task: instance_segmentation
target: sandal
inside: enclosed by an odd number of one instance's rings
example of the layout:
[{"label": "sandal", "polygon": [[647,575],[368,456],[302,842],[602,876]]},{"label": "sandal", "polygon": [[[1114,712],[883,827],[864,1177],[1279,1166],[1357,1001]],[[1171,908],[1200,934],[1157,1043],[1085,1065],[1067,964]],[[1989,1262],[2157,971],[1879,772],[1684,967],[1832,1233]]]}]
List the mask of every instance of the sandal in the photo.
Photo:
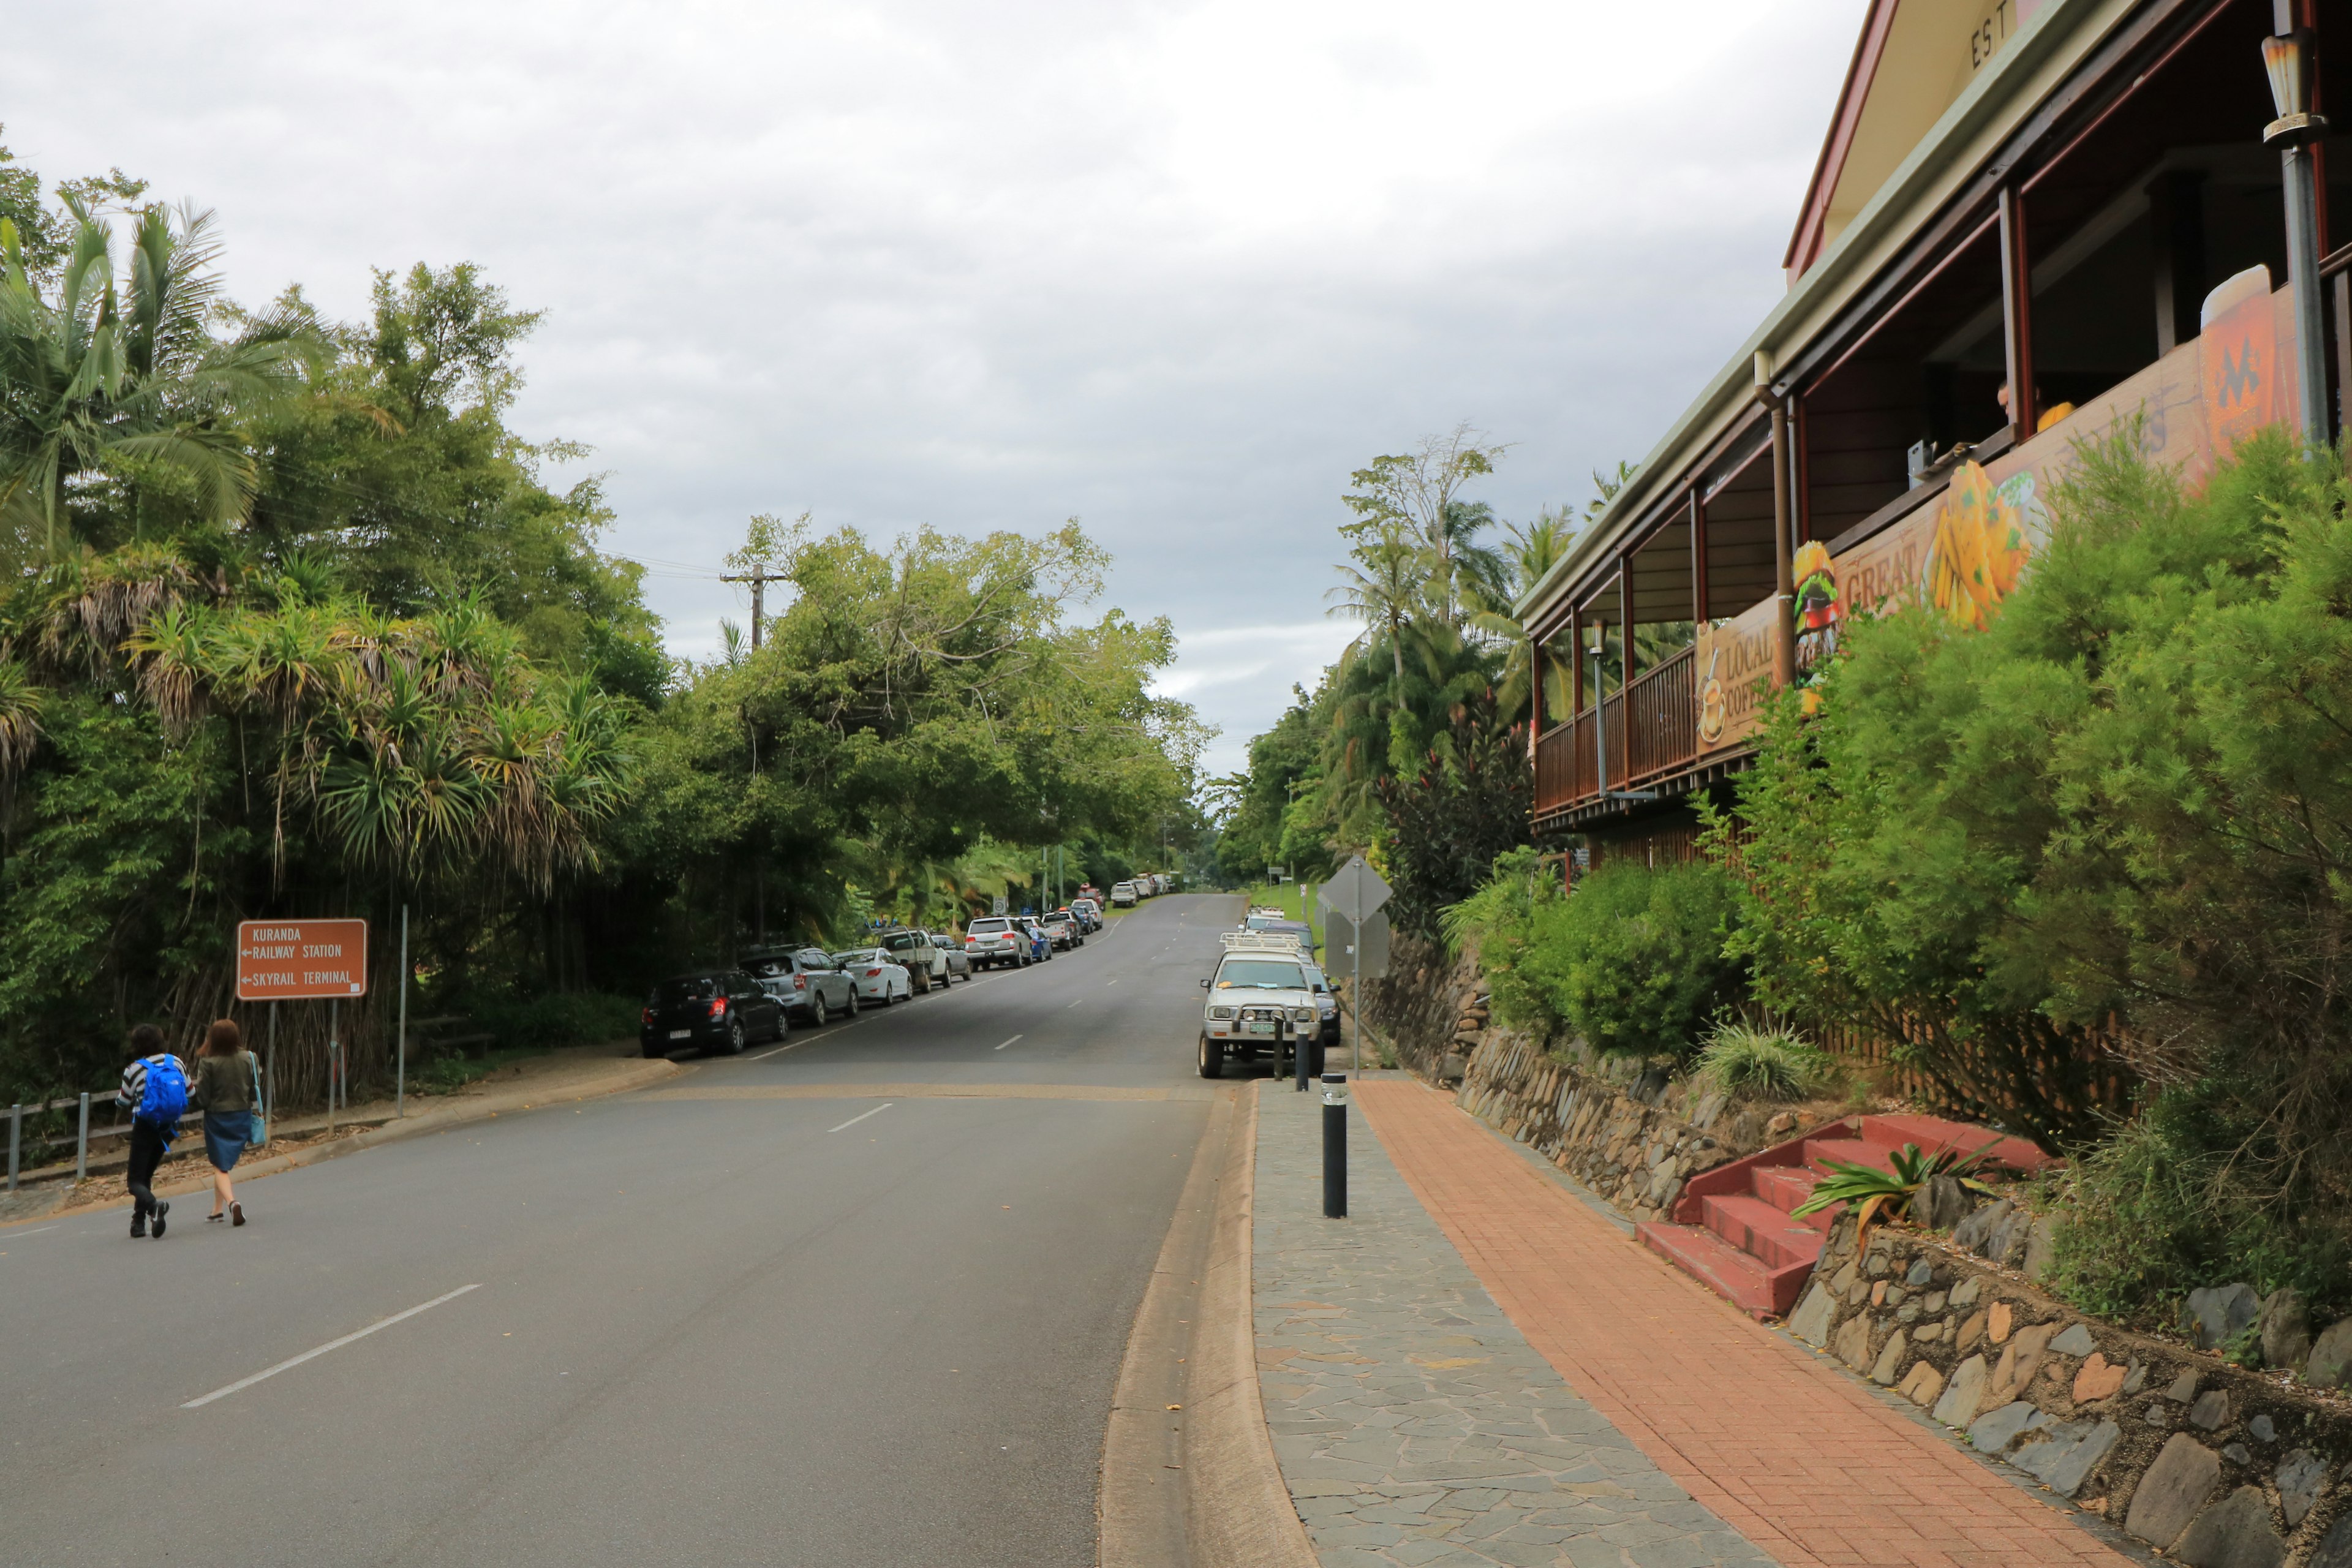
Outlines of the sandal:
[{"label": "sandal", "polygon": [[226,1215],[223,1213],[211,1213],[206,1217],[207,1223],[218,1223],[226,1218]]}]

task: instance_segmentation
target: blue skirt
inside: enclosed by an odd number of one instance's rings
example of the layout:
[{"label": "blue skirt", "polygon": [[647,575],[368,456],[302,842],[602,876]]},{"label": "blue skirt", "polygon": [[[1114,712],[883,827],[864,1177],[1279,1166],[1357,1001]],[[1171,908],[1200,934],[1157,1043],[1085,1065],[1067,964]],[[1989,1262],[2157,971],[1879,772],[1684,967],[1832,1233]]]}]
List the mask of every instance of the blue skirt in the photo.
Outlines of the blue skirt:
[{"label": "blue skirt", "polygon": [[207,1110],[203,1117],[203,1131],[208,1158],[216,1170],[225,1173],[234,1168],[246,1148],[253,1120],[252,1111],[215,1112]]}]

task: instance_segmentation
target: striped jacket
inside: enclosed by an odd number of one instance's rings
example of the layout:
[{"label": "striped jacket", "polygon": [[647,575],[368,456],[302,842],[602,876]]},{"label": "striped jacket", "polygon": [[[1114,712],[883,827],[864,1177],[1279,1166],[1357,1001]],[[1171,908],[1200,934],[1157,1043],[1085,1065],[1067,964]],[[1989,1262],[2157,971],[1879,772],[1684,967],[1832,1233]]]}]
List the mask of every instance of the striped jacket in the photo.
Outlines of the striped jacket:
[{"label": "striped jacket", "polygon": [[144,1089],[151,1062],[171,1061],[179,1067],[184,1079],[189,1077],[185,1065],[168,1053],[160,1053],[153,1058],[135,1059],[124,1069],[115,1100],[116,1103],[128,1107],[134,1114],[143,1100]]}]

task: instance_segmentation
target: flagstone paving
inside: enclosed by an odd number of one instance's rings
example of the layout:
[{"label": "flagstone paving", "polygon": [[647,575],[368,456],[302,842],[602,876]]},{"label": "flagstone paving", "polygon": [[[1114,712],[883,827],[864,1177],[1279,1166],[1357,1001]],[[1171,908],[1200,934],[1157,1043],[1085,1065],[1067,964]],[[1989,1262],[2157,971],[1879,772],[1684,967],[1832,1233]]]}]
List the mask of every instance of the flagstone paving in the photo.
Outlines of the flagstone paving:
[{"label": "flagstone paving", "polygon": [[1254,1228],[1254,1292],[1262,1394],[1283,1472],[1324,1568],[1771,1568],[1772,1561],[1693,1498],[1574,1390],[1506,1317],[1351,1110],[1350,1219],[1322,1218],[1320,1096],[1296,1093],[1287,1082],[1261,1084]]},{"label": "flagstone paving", "polygon": [[[2127,1560],[2087,1529],[1789,1336],[1754,1321],[1632,1241],[1552,1173],[1439,1093],[1401,1075],[1357,1086],[1356,1164],[1376,1196],[1351,1251],[1332,1247],[1327,1289],[1352,1307],[1369,1288],[1377,1301],[1384,1255],[1399,1294],[1414,1294],[1422,1313],[1465,1276],[1482,1285],[1454,1292],[1486,1309],[1474,1335],[1507,1313],[1514,1372],[1529,1344],[1589,1405],[1576,1407],[1612,1447],[1627,1442],[1723,1523],[1789,1568],[2123,1568]],[[1412,1213],[1453,1244],[1438,1259],[1395,1194],[1409,1185]],[[1297,1179],[1262,1188],[1260,1213],[1273,1196],[1297,1203]],[[1270,1303],[1294,1298],[1260,1294],[1262,1342]],[[1291,1222],[1292,1247],[1307,1245]]]}]

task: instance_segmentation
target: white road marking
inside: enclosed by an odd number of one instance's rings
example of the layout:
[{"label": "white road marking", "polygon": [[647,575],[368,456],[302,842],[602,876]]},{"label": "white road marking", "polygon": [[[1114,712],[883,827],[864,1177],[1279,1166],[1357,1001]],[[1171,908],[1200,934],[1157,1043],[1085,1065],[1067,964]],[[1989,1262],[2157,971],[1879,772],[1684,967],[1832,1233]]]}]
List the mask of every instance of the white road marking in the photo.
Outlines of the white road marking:
[{"label": "white road marking", "polygon": [[478,1281],[382,1320],[361,1330],[328,1342],[181,1405],[181,1409],[194,1409],[226,1396],[480,1288]]},{"label": "white road marking", "polygon": [[1073,1008],[1080,1005],[1083,999],[1075,1000],[1068,1005],[1066,1009]]},{"label": "white road marking", "polygon": [[828,1130],[829,1133],[837,1132],[860,1122],[890,1108],[896,1102],[887,1102],[862,1114]]},{"label": "white road marking", "polygon": [[1024,1036],[1021,1034],[1017,1034],[992,1048],[996,1050],[1002,1050],[1022,1039]]},{"label": "white road marking", "polygon": [[809,1042],[805,1039],[792,1041],[746,1059],[751,1062],[761,1061],[786,1050],[796,1048]]},{"label": "white road marking", "polygon": [[24,1231],[12,1233],[16,1236],[19,1237],[41,1234],[45,1232],[56,1230],[62,1227],[56,1226],[49,1226]]}]

